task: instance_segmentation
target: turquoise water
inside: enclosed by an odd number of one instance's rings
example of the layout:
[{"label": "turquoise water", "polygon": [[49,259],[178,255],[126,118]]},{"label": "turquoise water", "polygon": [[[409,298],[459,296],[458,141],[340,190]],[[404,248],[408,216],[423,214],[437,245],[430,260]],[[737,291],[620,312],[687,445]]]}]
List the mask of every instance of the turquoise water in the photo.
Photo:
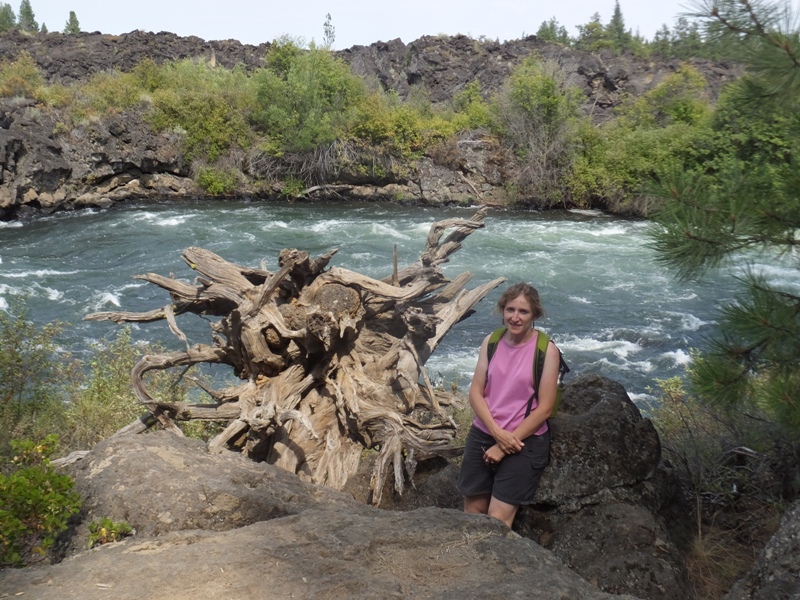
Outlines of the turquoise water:
[{"label": "turquoise water", "polygon": [[[0,223],[0,308],[6,308],[12,295],[26,296],[32,318],[41,323],[58,320],[72,324],[58,340],[64,348],[85,353],[94,341],[115,332],[116,324],[82,321],[84,314],[100,311],[145,311],[165,305],[169,296],[158,287],[132,278],[138,273],[153,272],[192,281],[194,274],[179,256],[184,247],[200,245],[235,263],[277,270],[278,251],[295,247],[315,255],[339,248],[331,263],[380,279],[391,273],[393,247],[397,246],[400,266],[416,261],[422,251],[430,225],[439,219],[472,216],[474,209],[407,207],[391,205],[340,203],[285,204],[209,201],[183,204],[133,205],[107,210],[88,210],[52,216],[28,223]],[[521,213],[490,211],[485,228],[472,234],[443,270],[451,279],[464,270],[474,273],[470,288],[503,275],[511,282],[525,280],[538,287],[547,315],[538,325],[555,337],[573,369],[569,377],[593,371],[621,381],[634,399],[644,404],[650,396],[655,379],[682,374],[692,348],[703,348],[705,336],[713,330],[719,304],[732,299],[736,285],[730,270],[713,274],[702,283],[678,284],[647,247],[647,222],[622,219],[588,211]],[[479,341],[501,321],[492,310],[502,286],[479,304],[474,315],[452,328],[426,365],[433,380],[468,387]],[[164,322],[134,326],[134,338],[161,341],[177,349],[183,345],[170,334]],[[193,342],[211,342],[207,322],[193,315],[183,315],[178,322]],[[800,290],[796,270],[773,263],[761,265],[772,280]]]}]

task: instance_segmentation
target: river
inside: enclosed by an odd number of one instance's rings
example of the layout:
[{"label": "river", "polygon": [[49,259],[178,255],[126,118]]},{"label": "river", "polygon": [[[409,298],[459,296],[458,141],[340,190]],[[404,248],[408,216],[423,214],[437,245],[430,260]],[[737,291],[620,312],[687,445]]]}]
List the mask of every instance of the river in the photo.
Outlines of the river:
[{"label": "river", "polygon": [[[71,323],[58,339],[61,346],[78,354],[87,352],[92,343],[115,332],[116,324],[82,321],[85,313],[113,310],[146,311],[167,303],[166,291],[132,278],[138,273],[153,272],[192,281],[194,274],[179,256],[186,246],[202,246],[235,263],[277,270],[277,253],[283,248],[297,248],[315,255],[339,248],[331,263],[378,278],[391,274],[393,248],[397,245],[400,267],[416,260],[423,249],[430,224],[439,219],[472,216],[474,208],[447,208],[331,202],[321,203],[262,203],[228,200],[165,204],[131,204],[107,210],[85,210],[54,215],[33,221],[0,223],[0,308],[8,308],[11,296],[25,296],[31,317],[39,324],[57,320]],[[702,283],[678,283],[647,246],[648,222],[614,217],[596,211],[514,212],[491,210],[485,228],[471,234],[443,270],[450,279],[466,269],[475,275],[470,288],[503,275],[511,282],[526,280],[538,288],[547,314],[538,324],[556,339],[573,370],[569,378],[594,371],[622,382],[634,400],[643,407],[654,395],[655,380],[683,374],[693,348],[704,348],[706,336],[712,332],[720,303],[732,300],[737,285],[729,269],[710,274]],[[433,380],[444,384],[457,383],[463,390],[468,386],[481,338],[501,322],[493,308],[502,286],[480,303],[474,315],[453,327],[426,365]],[[158,340],[176,349],[182,347],[162,322],[134,326],[134,339]],[[192,342],[210,342],[207,322],[193,315],[184,315],[178,321]],[[800,288],[796,270],[775,264],[764,265],[772,278]]]}]

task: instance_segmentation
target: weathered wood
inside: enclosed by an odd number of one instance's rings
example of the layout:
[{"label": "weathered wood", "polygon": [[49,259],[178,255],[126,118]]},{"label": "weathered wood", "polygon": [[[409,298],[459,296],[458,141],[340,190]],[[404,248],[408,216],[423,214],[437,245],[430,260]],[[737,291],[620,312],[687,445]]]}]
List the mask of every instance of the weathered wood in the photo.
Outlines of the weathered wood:
[{"label": "weathered wood", "polygon": [[[388,473],[393,472],[396,490],[401,493],[406,477],[412,476],[418,460],[432,456],[454,454],[455,423],[444,408],[458,401],[451,393],[434,389],[423,365],[451,326],[472,312],[474,305],[505,280],[500,278],[467,292],[471,275],[464,272],[451,281],[438,269],[471,233],[484,226],[485,210],[480,210],[470,219],[450,219],[432,224],[424,252],[415,263],[398,270],[395,249],[388,277],[379,280],[336,266],[327,268],[336,249],[314,259],[306,252],[290,248],[280,251],[278,272],[238,265],[202,248],[186,248],[181,257],[197,274],[193,284],[152,273],[137,276],[166,290],[172,301],[164,307],[143,313],[117,312],[88,314],[86,319],[147,322],[165,319],[171,332],[186,344],[186,351],[144,356],[132,370],[134,391],[149,415],[121,429],[118,435],[142,431],[156,422],[179,433],[176,423],[189,420],[211,420],[229,423],[208,445],[211,450],[235,449],[256,459],[263,459],[313,482],[341,488],[357,468],[363,447],[380,451],[371,483],[373,502],[377,504]],[[186,368],[201,363],[228,364],[243,383],[220,391],[198,382],[212,400],[205,405],[155,399],[148,391],[143,378],[148,371]],[[188,314],[220,316],[211,325],[213,344],[190,344],[177,321]],[[410,415],[428,412],[424,426]]]}]

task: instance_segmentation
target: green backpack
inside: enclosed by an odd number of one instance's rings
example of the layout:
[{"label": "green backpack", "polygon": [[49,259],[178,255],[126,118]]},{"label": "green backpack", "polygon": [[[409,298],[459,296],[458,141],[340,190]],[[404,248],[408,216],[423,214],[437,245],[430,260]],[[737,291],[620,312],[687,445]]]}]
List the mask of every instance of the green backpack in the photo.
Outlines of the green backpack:
[{"label": "green backpack", "polygon": [[[538,390],[538,386],[543,370],[548,345],[550,341],[550,337],[542,331],[537,329],[537,345],[532,366],[533,372],[533,381],[534,393],[529,400],[527,406],[525,415],[526,417],[531,413],[533,401],[537,394]],[[556,417],[562,399],[564,387],[563,378],[570,370],[559,348],[559,371],[556,397],[551,417]],[[487,348],[488,360],[490,362],[495,352],[500,340],[506,331],[506,327],[500,327],[492,332],[489,339]]]}]

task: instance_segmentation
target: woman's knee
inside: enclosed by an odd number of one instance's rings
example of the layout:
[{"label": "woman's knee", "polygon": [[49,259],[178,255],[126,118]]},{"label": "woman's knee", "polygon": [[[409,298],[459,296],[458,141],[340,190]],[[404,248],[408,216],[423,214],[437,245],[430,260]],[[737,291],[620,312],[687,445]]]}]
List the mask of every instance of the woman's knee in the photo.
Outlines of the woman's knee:
[{"label": "woman's knee", "polygon": [[468,496],[464,497],[464,512],[472,514],[487,514],[489,508],[491,496],[488,494],[484,495]]}]

